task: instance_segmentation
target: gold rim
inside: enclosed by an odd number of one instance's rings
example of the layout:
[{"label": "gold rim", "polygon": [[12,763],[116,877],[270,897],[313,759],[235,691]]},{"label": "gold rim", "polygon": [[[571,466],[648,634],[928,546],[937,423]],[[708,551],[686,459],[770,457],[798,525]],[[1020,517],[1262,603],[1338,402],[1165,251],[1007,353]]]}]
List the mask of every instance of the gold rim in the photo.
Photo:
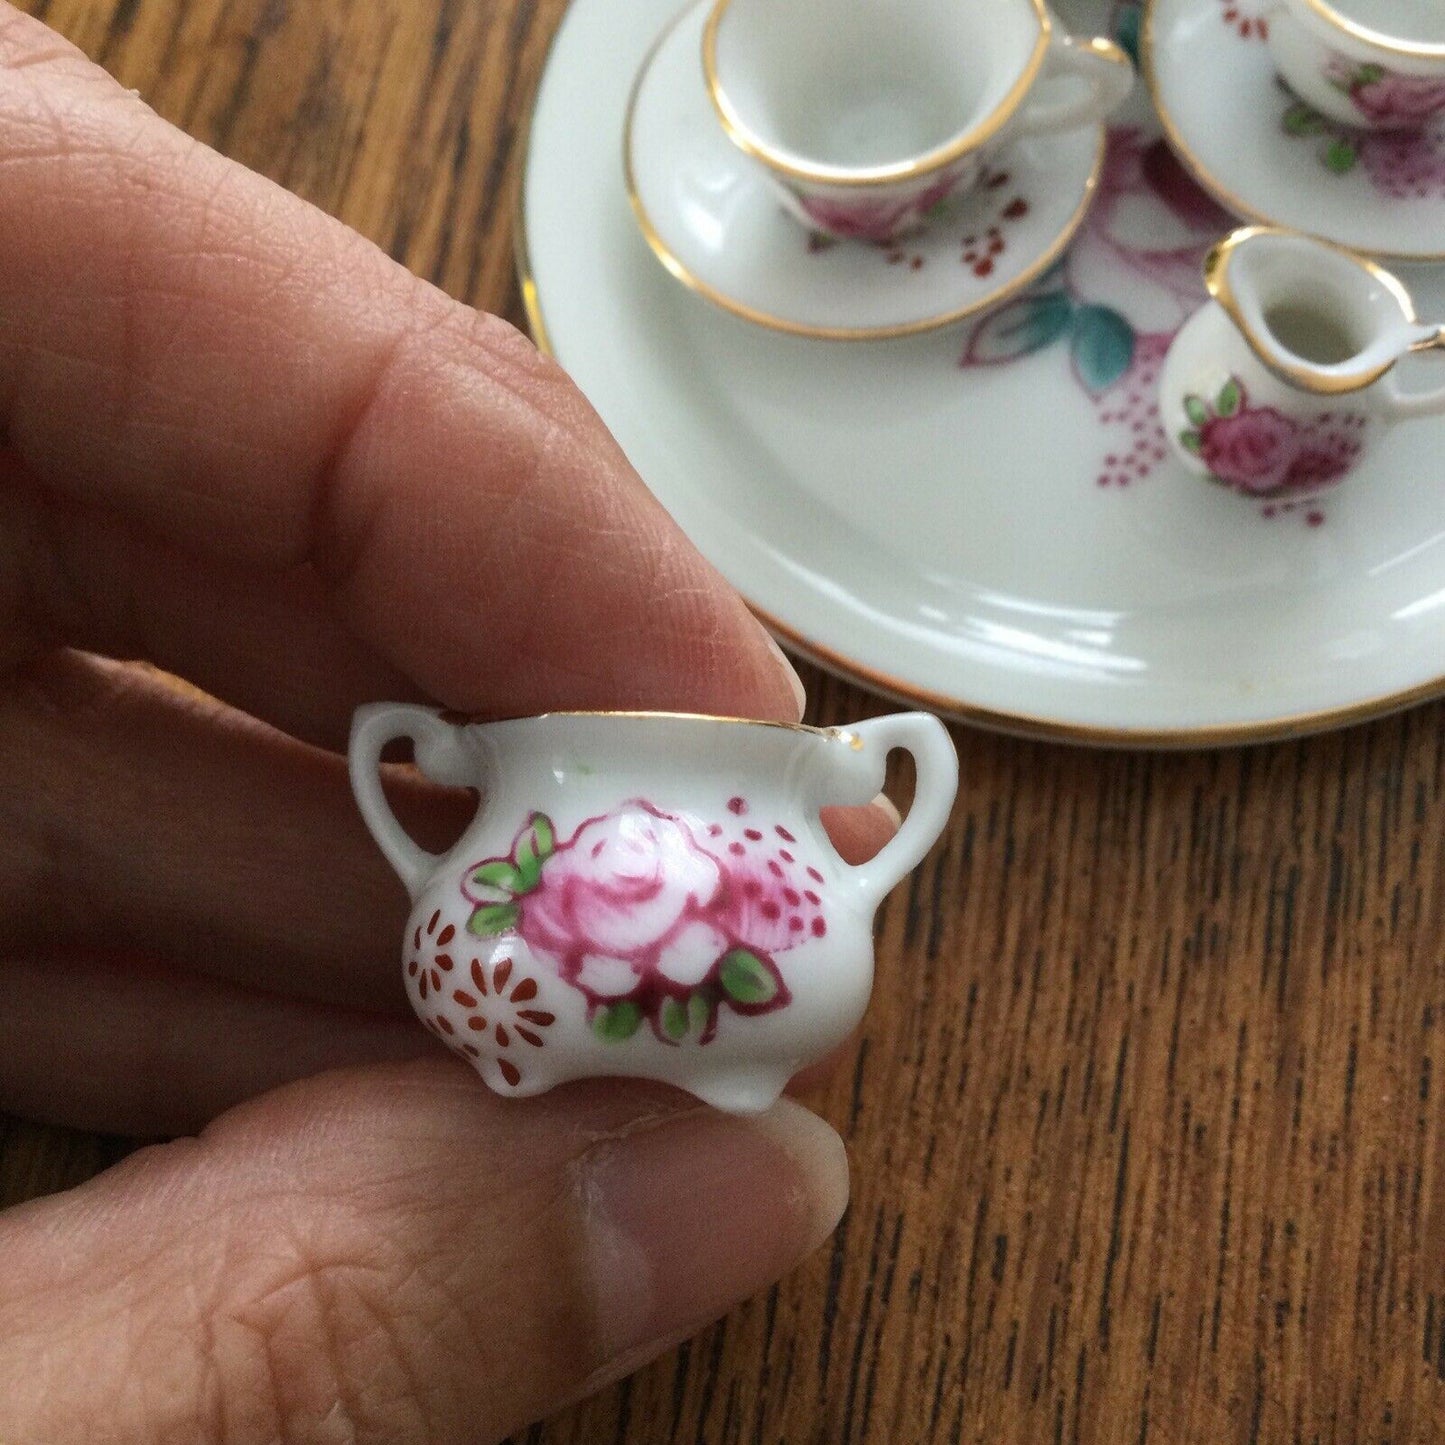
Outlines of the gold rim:
[{"label": "gold rim", "polygon": [[1445,43],[1409,42],[1368,28],[1342,14],[1326,0],[1302,0],[1303,4],[1328,26],[1357,40],[1393,54],[1424,60],[1445,60]]},{"label": "gold rim", "polygon": [[523,714],[501,717],[479,714],[467,714],[448,709],[436,709],[438,717],[454,726],[487,727],[514,723],[585,718],[680,722],[736,725],[794,732],[831,739],[852,737],[847,728],[839,727],[819,727],[802,723],[732,716],[660,710],[553,710],[540,714]]},{"label": "gold rim", "polygon": [[[1161,0],[1145,0],[1140,46],[1141,68],[1152,105],[1172,149],[1193,178],[1223,206],[1247,221],[1266,226],[1278,226],[1278,219],[1261,212],[1233,192],[1199,161],[1164,102],[1155,64],[1155,22]],[[1372,247],[1371,254],[1397,261],[1430,263],[1445,260],[1445,251],[1416,253]]]},{"label": "gold rim", "polygon": [[1005,287],[947,313],[910,322],[870,327],[828,327],[801,323],[760,310],[727,295],[691,271],[667,245],[655,227],[638,191],[632,159],[633,123],[641,88],[660,49],[692,12],[685,8],[650,46],[629,92],[622,139],[625,186],[634,216],[646,242],[666,270],[684,286],[725,311],[747,321],[789,335],[831,341],[879,341],[923,334],[954,324],[1011,299],[1049,269],[1067,247],[1083,221],[1096,190],[1105,155],[1106,131],[1098,124],[1095,155],[1077,207],[1061,231],[1040,258]]},{"label": "gold rim", "polygon": [[1049,47],[1053,23],[1043,0],[1030,0],[1041,30],[1026,67],[997,107],[973,127],[923,155],[887,165],[855,168],[809,164],[771,145],[747,126],[722,87],[716,67],[717,32],[732,0],[716,0],[709,14],[703,34],[702,60],[707,90],[724,129],[736,146],[772,169],[794,179],[841,187],[877,186],[930,174],[987,142],[1013,116],[1037,78]]},{"label": "gold rim", "polygon": [[1308,237],[1287,228],[1271,226],[1253,226],[1236,230],[1209,251],[1204,264],[1204,280],[1210,295],[1217,300],[1250,343],[1262,365],[1285,382],[1317,395],[1342,395],[1360,391],[1374,384],[1394,367],[1397,357],[1363,372],[1340,375],[1320,374],[1317,370],[1263,357],[1261,338],[1237,298],[1230,277],[1230,264],[1237,250],[1248,241],[1261,238],[1308,239],[1366,271],[1394,297],[1409,324],[1417,324],[1412,298],[1395,275],[1350,249],[1324,239]]},{"label": "gold rim", "polygon": [[[813,642],[749,598],[744,598],[751,611],[788,647],[827,670],[903,703],[948,715],[953,719],[998,731],[1042,740],[1097,746],[1175,748],[1232,746],[1280,741],[1374,720],[1445,695],[1445,674],[1407,688],[1337,707],[1268,721],[1193,728],[1131,730],[1062,722],[1039,715],[984,707],[949,695],[928,690],[868,667],[820,643]],[[531,336],[541,351],[556,360],[530,258],[526,226],[525,197],[531,130],[539,87],[552,57],[550,43],[518,145],[521,180],[513,229],[515,258],[523,304]]]}]

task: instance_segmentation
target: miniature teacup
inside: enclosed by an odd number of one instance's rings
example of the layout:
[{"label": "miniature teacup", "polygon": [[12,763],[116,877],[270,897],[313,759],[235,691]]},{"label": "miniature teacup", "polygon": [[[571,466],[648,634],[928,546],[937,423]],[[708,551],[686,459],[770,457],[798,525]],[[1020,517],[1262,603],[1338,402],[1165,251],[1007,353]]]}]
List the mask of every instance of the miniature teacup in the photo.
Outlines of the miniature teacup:
[{"label": "miniature teacup", "polygon": [[[414,901],[402,952],[406,992],[422,1021],[499,1093],[526,1097],[569,1079],[622,1074],[671,1082],[724,1110],[750,1113],[770,1106],[794,1072],[835,1048],[858,1024],[870,996],[873,968],[872,915],[886,893],[920,861],[947,822],[957,786],[957,759],[947,731],[935,717],[907,713],[831,729],[668,714],[559,714],[475,725],[420,706],[379,703],[356,712],[350,746],[351,778],[362,816]],[[383,748],[399,738],[412,738],[419,770],[438,782],[478,789],[482,806],[460,841],[445,856],[425,852],[405,833],[384,799],[378,768]],[[898,834],[867,865],[849,866],[834,851],[818,817],[825,804],[865,804],[877,795],[893,747],[912,753],[918,777],[912,807]]]},{"label": "miniature teacup", "polygon": [[1189,469],[1250,497],[1302,498],[1343,480],[1394,421],[1445,411],[1445,389],[1403,392],[1392,368],[1407,353],[1445,347],[1445,328],[1418,323],[1408,291],[1393,274],[1343,248],[1285,230],[1252,226],[1235,232],[1208,254],[1204,276],[1212,299],[1185,324],[1172,344],[1160,377],[1160,416],[1175,451]]},{"label": "miniature teacup", "polygon": [[1269,42],[1279,74],[1296,94],[1321,113],[1342,124],[1363,129],[1414,129],[1445,112],[1445,8],[1435,0],[1278,0],[1267,18]]},{"label": "miniature teacup", "polygon": [[943,201],[979,181],[986,157],[1018,136],[1069,129],[1098,121],[1123,101],[1132,86],[1133,67],[1121,49],[1106,39],[1079,40],[1062,33],[1041,0],[749,0],[716,0],[703,35],[703,63],[707,86],[723,127],[735,144],[761,164],[789,213],[810,229],[845,239],[884,242],[919,228]]}]

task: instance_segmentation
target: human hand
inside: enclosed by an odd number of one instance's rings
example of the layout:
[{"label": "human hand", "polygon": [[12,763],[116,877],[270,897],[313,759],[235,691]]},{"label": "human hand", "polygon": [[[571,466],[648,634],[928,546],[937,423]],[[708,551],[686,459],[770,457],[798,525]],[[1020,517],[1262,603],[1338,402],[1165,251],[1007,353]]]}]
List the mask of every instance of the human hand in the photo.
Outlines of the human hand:
[{"label": "human hand", "polygon": [[[559,707],[654,707],[796,717],[790,674],[734,595],[679,536],[566,378],[505,325],[445,299],[335,222],[182,136],[37,22],[0,11],[0,794],[0,1106],[40,1118],[151,1135],[201,1130],[201,1136],[142,1151],[81,1188],[0,1217],[0,1440],[57,1441],[492,1440],[627,1371],[774,1279],[827,1235],[847,1199],[843,1148],[830,1128],[787,1101],[757,1121],[729,1120],[661,1088],[619,1083],[573,1086],[531,1102],[498,1101],[405,1014],[395,955],[406,902],[355,816],[340,755],[353,706],[372,698],[429,697],[466,711],[518,714]],[[396,799],[425,842],[456,830],[455,800],[416,782]],[[866,857],[890,830],[885,812],[865,809],[832,820],[846,856]],[[143,658],[206,689],[203,697],[113,658]]]}]

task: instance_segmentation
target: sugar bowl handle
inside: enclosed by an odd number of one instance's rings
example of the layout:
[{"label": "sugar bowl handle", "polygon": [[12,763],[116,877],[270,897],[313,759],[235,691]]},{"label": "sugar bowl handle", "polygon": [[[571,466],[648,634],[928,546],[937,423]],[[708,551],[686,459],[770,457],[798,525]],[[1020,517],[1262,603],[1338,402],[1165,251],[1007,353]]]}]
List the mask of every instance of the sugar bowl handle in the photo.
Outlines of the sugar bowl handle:
[{"label": "sugar bowl handle", "polygon": [[390,808],[381,785],[380,766],[383,749],[394,740],[412,740],[417,768],[432,781],[463,786],[473,781],[472,769],[460,741],[459,728],[445,720],[436,710],[407,704],[380,703],[363,706],[354,714],[349,747],[349,766],[352,788],[365,824],[414,901],[442,859],[416,845]]},{"label": "sugar bowl handle", "polygon": [[845,868],[870,912],[921,861],[946,826],[957,791],[958,763],[956,751],[946,728],[935,716],[923,713],[903,713],[867,720],[846,729],[859,742],[867,759],[876,767],[880,786],[888,753],[897,747],[913,755],[916,771],[916,783],[912,805],[897,834],[867,863]]}]

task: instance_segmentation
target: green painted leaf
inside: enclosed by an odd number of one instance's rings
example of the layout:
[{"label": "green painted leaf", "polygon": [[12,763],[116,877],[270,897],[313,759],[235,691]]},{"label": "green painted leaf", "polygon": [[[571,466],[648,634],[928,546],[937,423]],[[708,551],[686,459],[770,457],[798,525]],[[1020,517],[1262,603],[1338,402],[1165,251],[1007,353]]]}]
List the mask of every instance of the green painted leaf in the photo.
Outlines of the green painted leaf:
[{"label": "green painted leaf", "polygon": [[746,949],[735,949],[725,955],[720,968],[720,982],[727,995],[737,1003],[755,1005],[769,1002],[777,993],[777,981],[758,957]]},{"label": "green painted leaf", "polygon": [[1324,165],[1335,174],[1345,174],[1353,168],[1357,159],[1356,147],[1352,141],[1341,138],[1333,141],[1328,145],[1323,154]]},{"label": "green painted leaf", "polygon": [[700,991],[694,993],[688,1000],[687,1009],[690,1026],[701,1032],[705,1030],[712,1013],[712,1004],[706,993]]},{"label": "green painted leaf", "polygon": [[1221,389],[1216,400],[1215,411],[1219,417],[1232,417],[1239,409],[1242,399],[1241,389],[1237,379],[1231,376]]},{"label": "green painted leaf", "polygon": [[514,929],[520,913],[520,907],[516,903],[484,905],[475,909],[468,922],[468,931],[477,936],[486,937],[496,936]]},{"label": "green painted leaf", "polygon": [[1179,440],[1182,446],[1191,453],[1198,455],[1202,450],[1202,440],[1198,431],[1186,430],[1179,433]]},{"label": "green painted leaf", "polygon": [[503,859],[488,860],[474,869],[469,878],[473,884],[502,890],[507,893],[516,893],[520,888],[521,876],[518,870],[510,861]]},{"label": "green painted leaf", "polygon": [[1190,421],[1197,427],[1202,427],[1209,419],[1209,413],[1205,403],[1199,396],[1190,394],[1185,396],[1183,404],[1185,412]]},{"label": "green painted leaf", "polygon": [[1128,371],[1133,359],[1135,347],[1135,332],[1130,323],[1114,309],[1098,305],[1085,305],[1075,311],[1071,344],[1071,360],[1076,376],[1087,391],[1097,397],[1113,385]]},{"label": "green painted leaf", "polygon": [[1360,66],[1355,73],[1355,85],[1362,85],[1375,84],[1383,78],[1385,74],[1383,67],[1374,63],[1367,63]]},{"label": "green painted leaf", "polygon": [[625,1041],[636,1033],[641,1023],[641,1010],[635,1002],[626,1000],[618,1003],[599,1007],[593,1019],[593,1030],[602,1038],[615,1042]]},{"label": "green painted leaf", "polygon": [[1287,109],[1282,119],[1283,128],[1290,134],[1298,136],[1318,134],[1324,131],[1326,123],[1324,116],[1303,102],[1296,102]]},{"label": "green painted leaf", "polygon": [[677,998],[669,997],[663,1003],[660,1019],[663,1033],[668,1038],[676,1042],[684,1038],[689,1031],[689,1018],[687,1006]]},{"label": "green painted leaf", "polygon": [[521,879],[522,891],[531,891],[540,880],[542,866],[555,850],[555,833],[550,821],[544,814],[535,814],[517,842],[515,853],[516,866]]}]

